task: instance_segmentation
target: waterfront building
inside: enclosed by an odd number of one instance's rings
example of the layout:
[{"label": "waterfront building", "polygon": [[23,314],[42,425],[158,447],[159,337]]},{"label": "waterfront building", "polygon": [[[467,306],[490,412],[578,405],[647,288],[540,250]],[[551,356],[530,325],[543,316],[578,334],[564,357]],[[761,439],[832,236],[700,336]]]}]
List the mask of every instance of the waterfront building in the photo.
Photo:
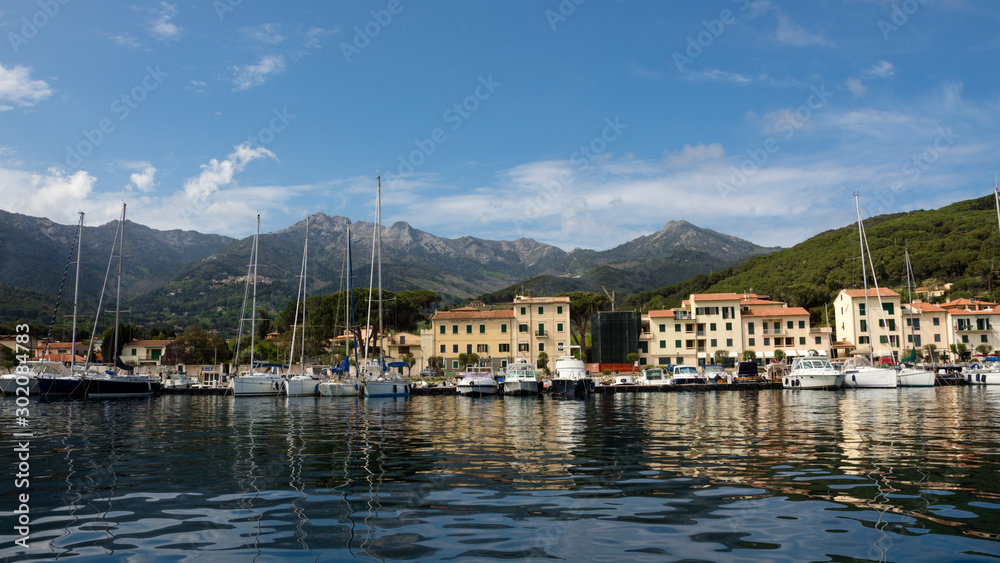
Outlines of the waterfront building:
[{"label": "waterfront building", "polygon": [[[162,357],[166,350],[167,346],[175,342],[175,340],[134,340],[125,344],[121,352],[120,357],[121,361],[127,365],[142,366],[160,365]],[[112,361],[109,357],[107,361]]]},{"label": "waterfront building", "polygon": [[989,351],[1000,349],[1000,312],[995,303],[966,299],[962,299],[942,304],[941,308],[947,311],[950,319],[947,327],[949,344],[964,344],[969,354],[976,353],[977,349],[983,345],[989,346]]},{"label": "waterfront building", "polygon": [[[901,299],[899,294],[887,288],[871,289],[866,290],[862,289],[842,289],[835,300],[835,327],[839,341],[851,345],[856,353],[869,354],[874,350],[875,355],[892,353],[898,359],[901,348]],[[869,329],[871,337],[875,342],[869,342]]]},{"label": "waterfront building", "polygon": [[741,318],[746,349],[755,351],[757,357],[769,361],[778,357],[793,358],[798,356],[819,355],[824,356],[828,355],[828,342],[823,342],[823,333],[810,333],[809,311],[801,307],[785,307],[752,308],[741,313]]},{"label": "waterfront building", "polygon": [[[949,318],[947,310],[939,306],[921,301],[916,300],[908,304],[902,304],[901,308],[904,324],[904,356],[909,352],[905,351],[915,347],[919,354],[924,353],[920,350],[927,345],[933,345],[937,350],[944,351],[948,348],[949,342],[948,334]],[[936,353],[935,358],[941,358]]]}]

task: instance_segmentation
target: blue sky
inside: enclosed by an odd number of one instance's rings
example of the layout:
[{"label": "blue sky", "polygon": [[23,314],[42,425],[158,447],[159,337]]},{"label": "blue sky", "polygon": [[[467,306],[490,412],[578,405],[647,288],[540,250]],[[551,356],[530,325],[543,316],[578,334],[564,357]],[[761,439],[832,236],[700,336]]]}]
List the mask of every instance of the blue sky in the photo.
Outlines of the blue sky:
[{"label": "blue sky", "polygon": [[511,240],[526,237],[560,246],[606,249],[681,219],[764,245],[790,246],[822,231],[855,221],[853,192],[860,191],[863,216],[934,207],[989,193],[1000,167],[999,8],[988,0],[847,0],[813,3],[748,0],[686,2],[549,0],[536,2],[263,2],[248,0],[121,2],[35,0],[0,3],[0,208],[70,224],[85,210],[89,226],[113,220],[127,201],[130,219],[160,229],[191,229],[243,238],[252,234],[255,212],[262,213],[262,231],[280,230],[317,211],[361,221],[373,219],[376,170],[382,173],[384,224],[400,221],[439,236]]}]

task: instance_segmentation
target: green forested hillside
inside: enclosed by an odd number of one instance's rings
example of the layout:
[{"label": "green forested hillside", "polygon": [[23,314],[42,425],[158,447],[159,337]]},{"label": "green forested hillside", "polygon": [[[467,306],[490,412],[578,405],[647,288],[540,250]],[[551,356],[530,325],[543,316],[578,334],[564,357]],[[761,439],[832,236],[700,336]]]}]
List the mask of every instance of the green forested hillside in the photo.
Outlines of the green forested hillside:
[{"label": "green forested hillside", "polygon": [[[994,195],[961,202],[939,209],[873,217],[864,222],[879,286],[904,291],[906,284],[904,249],[908,247],[915,280],[918,285],[954,282],[952,298],[974,296],[997,301],[1000,296],[998,285],[1000,265],[1000,239]],[[629,299],[627,306],[644,310],[677,306],[692,292],[754,292],[810,309],[814,322],[823,322],[824,305],[831,303],[841,289],[863,287],[858,230],[856,224],[817,235],[793,247],[756,258],[717,274],[698,276],[687,281],[636,295]]]}]

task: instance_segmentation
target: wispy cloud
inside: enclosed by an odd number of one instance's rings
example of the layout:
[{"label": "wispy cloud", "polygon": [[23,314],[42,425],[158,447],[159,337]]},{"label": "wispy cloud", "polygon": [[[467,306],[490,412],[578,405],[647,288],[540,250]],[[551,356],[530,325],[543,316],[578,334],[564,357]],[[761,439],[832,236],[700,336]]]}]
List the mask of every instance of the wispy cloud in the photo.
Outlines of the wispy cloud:
[{"label": "wispy cloud", "polygon": [[126,32],[119,33],[97,32],[102,36],[108,39],[117,45],[129,48],[137,48],[141,46],[141,44],[136,37]]},{"label": "wispy cloud", "polygon": [[790,17],[780,10],[776,10],[778,25],[775,36],[777,41],[797,46],[809,46],[832,47],[834,46],[833,42],[828,39],[821,33],[807,31],[805,28],[791,21]]},{"label": "wispy cloud", "polygon": [[177,6],[161,1],[158,7],[149,8],[150,17],[147,23],[147,30],[153,38],[161,41],[174,40],[178,39],[182,29],[171,21],[178,13]]},{"label": "wispy cloud", "polygon": [[754,77],[740,73],[721,70],[722,69],[705,69],[695,72],[685,73],[683,76],[696,80],[728,82],[738,84],[749,84],[761,78],[762,77]]},{"label": "wispy cloud", "polygon": [[855,98],[859,98],[864,96],[867,92],[867,88],[860,79],[851,77],[853,78],[849,78],[845,81],[845,85]]},{"label": "wispy cloud", "polygon": [[257,63],[248,65],[232,67],[233,77],[233,83],[236,85],[233,91],[239,91],[263,84],[268,78],[271,75],[282,72],[286,67],[286,61],[284,55],[277,55],[270,54],[262,55]]},{"label": "wispy cloud", "polygon": [[18,65],[7,70],[0,62],[0,111],[10,110],[14,107],[8,104],[13,104],[24,107],[33,106],[51,95],[52,91],[45,81],[32,79],[30,75],[32,69]]},{"label": "wispy cloud", "polygon": [[887,61],[881,60],[865,72],[865,76],[868,78],[886,78],[894,75],[894,65]]},{"label": "wispy cloud", "polygon": [[245,37],[253,41],[274,45],[280,44],[284,40],[284,36],[280,32],[281,24],[273,23],[268,23],[260,26],[252,27],[246,27],[240,28],[240,33]]},{"label": "wispy cloud", "polygon": [[270,158],[277,159],[274,153],[267,149],[260,147],[254,148],[248,143],[244,143],[235,147],[233,152],[225,159],[221,161],[212,158],[208,164],[202,165],[202,172],[197,176],[186,181],[183,190],[184,197],[190,204],[199,205],[203,204],[216,192],[222,187],[229,185],[234,181],[235,175],[243,170],[249,162],[262,158]]},{"label": "wispy cloud", "polygon": [[685,145],[681,151],[669,152],[665,155],[664,164],[665,168],[686,168],[696,163],[719,160],[725,156],[725,152],[721,143],[714,143],[707,145],[701,144],[693,146],[691,145]]}]

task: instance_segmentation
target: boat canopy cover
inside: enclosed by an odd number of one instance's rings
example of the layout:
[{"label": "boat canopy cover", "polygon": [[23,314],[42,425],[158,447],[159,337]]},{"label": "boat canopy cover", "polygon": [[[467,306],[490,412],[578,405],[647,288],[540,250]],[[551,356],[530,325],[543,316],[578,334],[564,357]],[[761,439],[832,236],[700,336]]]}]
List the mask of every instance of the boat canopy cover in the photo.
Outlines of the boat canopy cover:
[{"label": "boat canopy cover", "polygon": [[389,362],[388,367],[392,368],[399,367],[408,367],[409,365],[408,363],[401,361],[397,361],[393,362]]},{"label": "boat canopy cover", "polygon": [[331,373],[345,373],[349,371],[350,364],[349,363],[349,358],[345,357],[343,361],[340,365],[331,367]]}]

